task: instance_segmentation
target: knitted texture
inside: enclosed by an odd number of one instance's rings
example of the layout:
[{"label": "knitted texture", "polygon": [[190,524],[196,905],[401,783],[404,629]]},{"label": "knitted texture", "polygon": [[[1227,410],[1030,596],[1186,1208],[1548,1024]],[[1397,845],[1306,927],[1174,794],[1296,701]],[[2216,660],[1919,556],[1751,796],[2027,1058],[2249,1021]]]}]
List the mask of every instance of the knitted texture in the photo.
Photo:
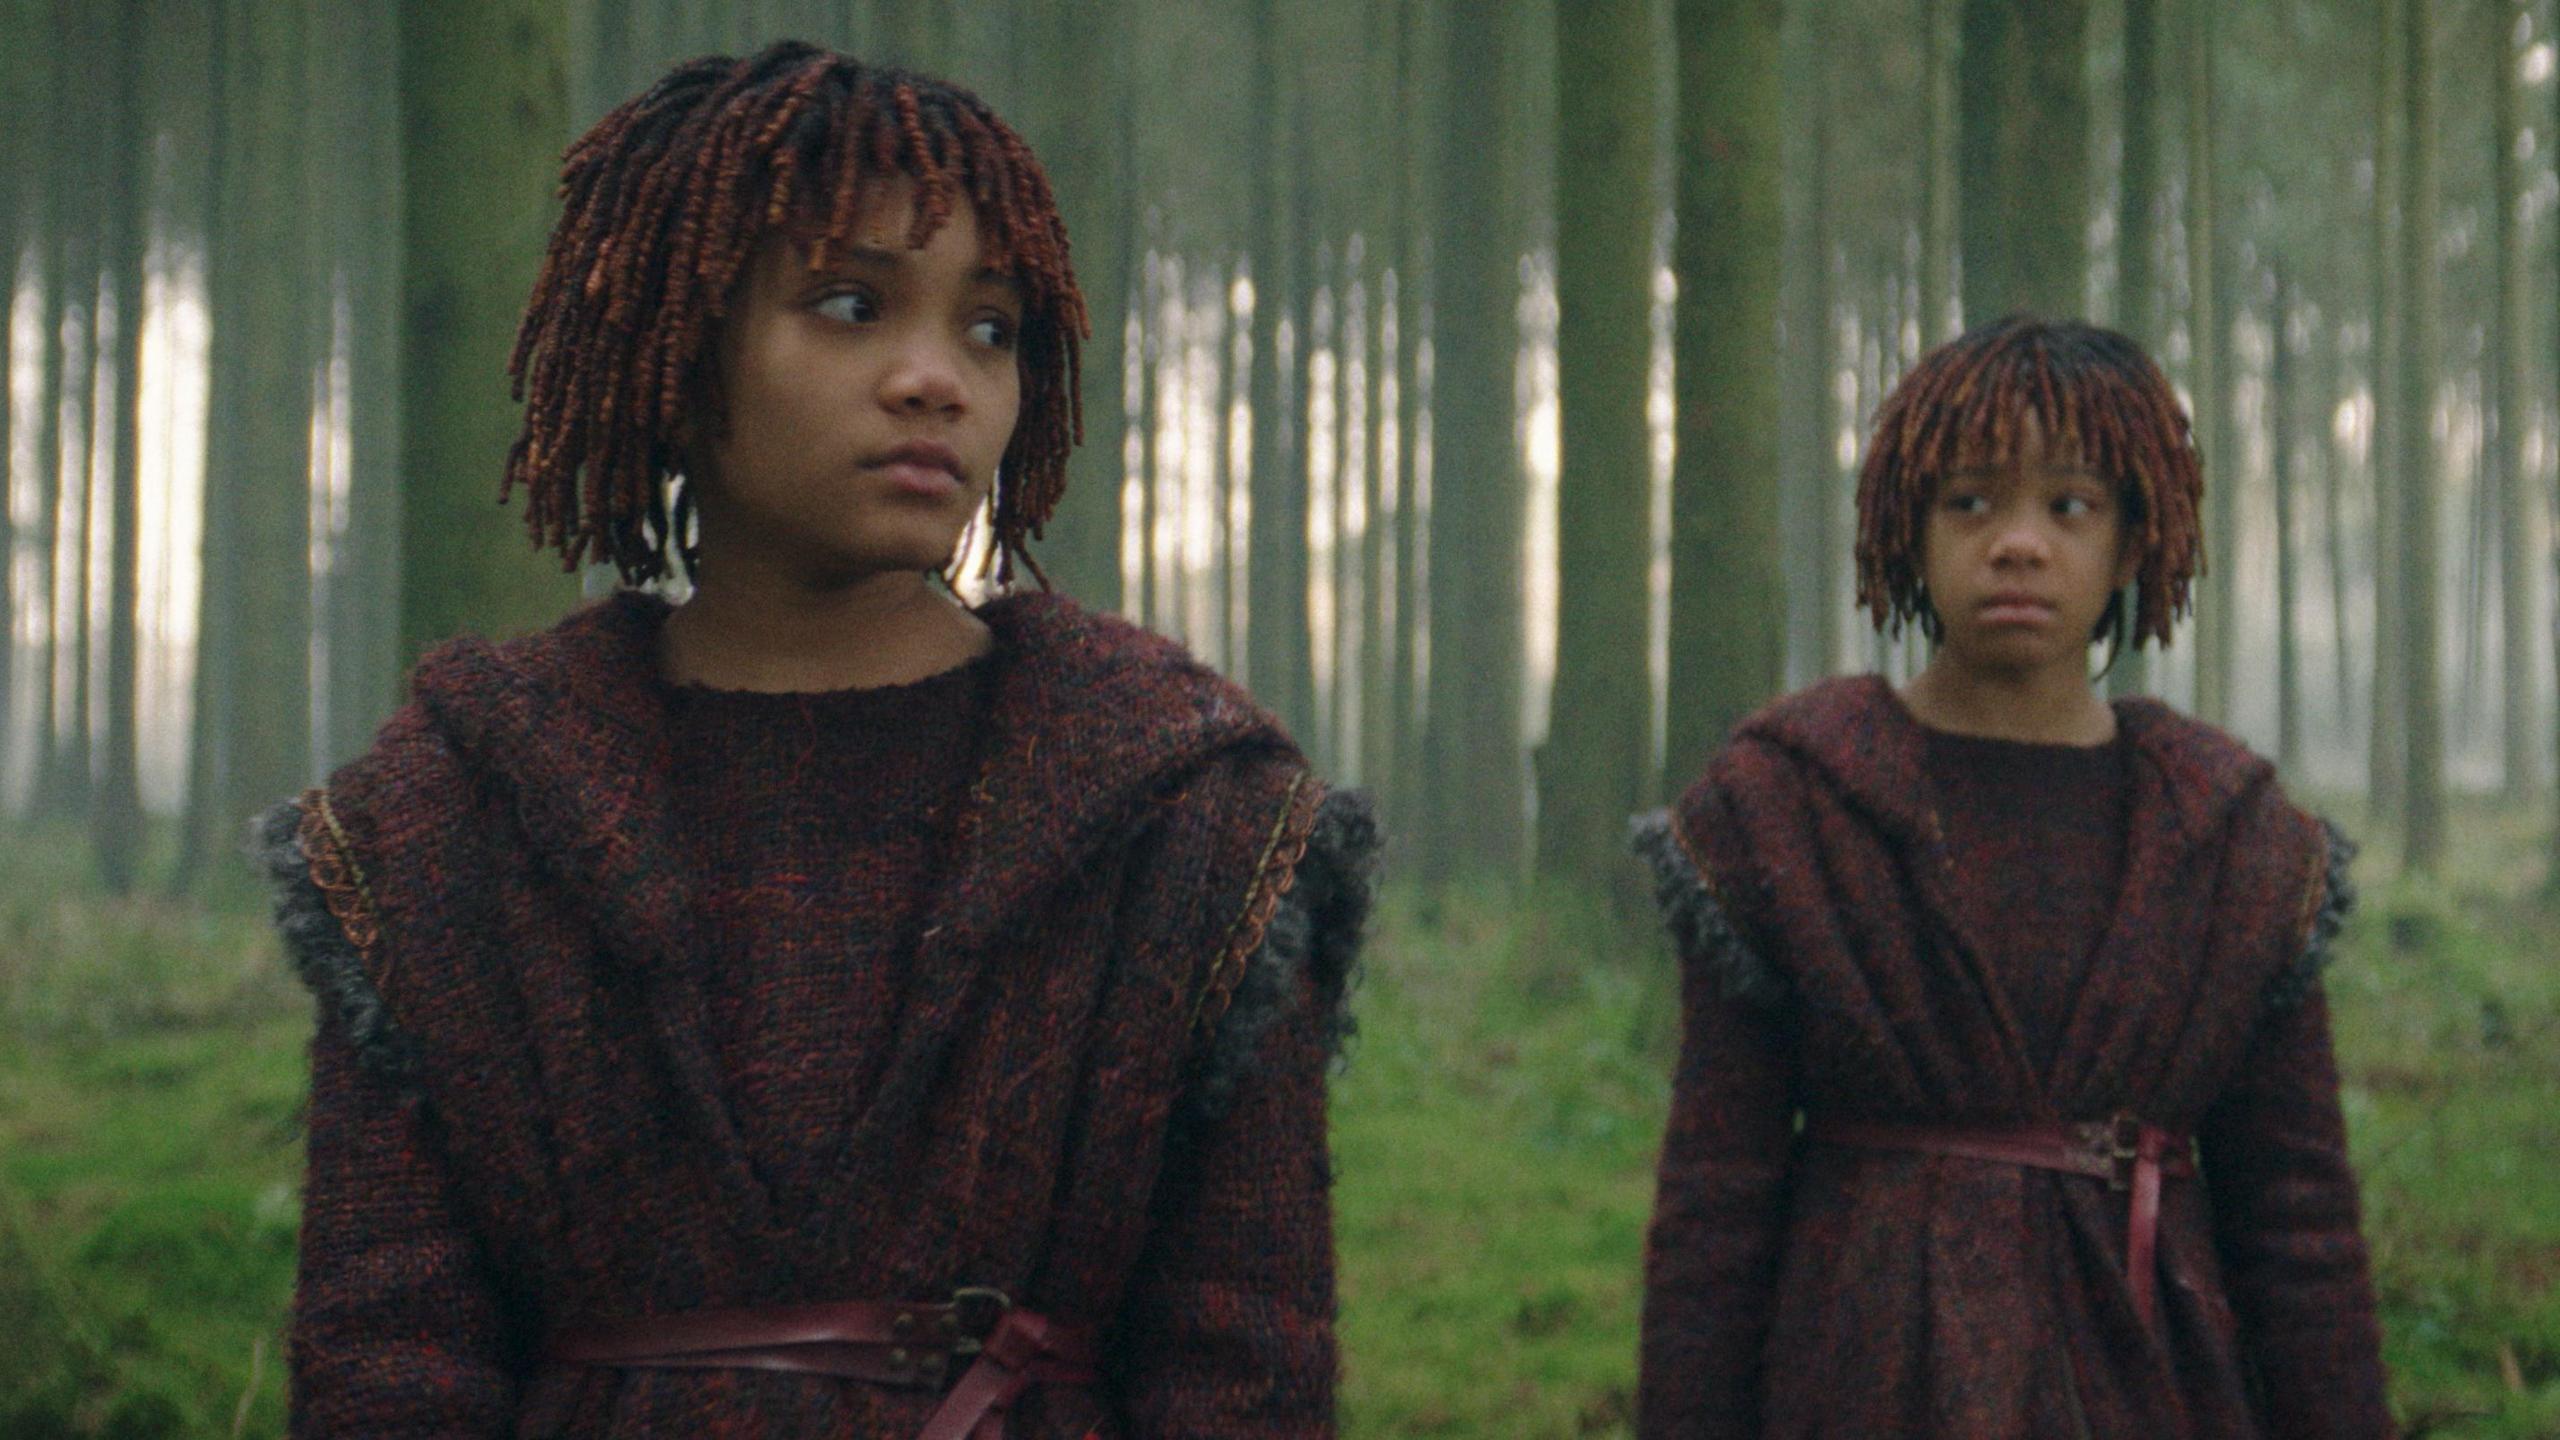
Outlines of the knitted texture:
[{"label": "knitted texture", "polygon": [[[933,1394],[763,1371],[545,1371],[533,1363],[549,1333],[665,1310],[847,1298],[931,1300],[975,1284],[1106,1336],[1106,1383],[1092,1392],[1032,1392],[1011,1420],[1024,1440],[1171,1434],[1330,1435],[1333,1295],[1323,1076],[1359,910],[1315,877],[1365,874],[1374,835],[1344,823],[1267,714],[1165,641],[1043,595],[986,606],[996,645],[982,677],[949,676],[907,696],[746,698],[670,689],[652,678],[659,603],[626,595],[519,643],[456,642],[421,663],[413,701],[325,794],[369,904],[374,944],[353,949],[309,866],[280,874],[287,937],[320,996],[303,1253],[292,1333],[297,1435],[902,1436],[920,1430]],[[413,1057],[408,1095],[356,1057],[390,1045]],[[1223,1106],[1192,1101],[1214,1067]]]},{"label": "knitted texture", "polygon": [[[2331,895],[2324,829],[2285,801],[2269,766],[2226,737],[2147,700],[2118,703],[2129,769],[2119,898],[2077,983],[2059,1000],[2060,1044],[2040,1066],[2010,991],[2037,974],[1992,963],[1972,874],[1951,849],[1929,774],[1926,735],[1880,679],[1830,681],[1749,719],[1670,817],[1689,876],[1672,875],[1666,912],[1683,951],[1684,1031],[1649,1243],[1638,1426],[1642,1436],[2386,1436],[2379,1338],[2319,988],[2289,1007],[2268,1004],[2272,982],[2297,964]],[[2134,1313],[2124,1275],[2126,1199],[2093,1180],[1947,1157],[1803,1143],[1799,1112],[1907,1124],[2097,1119],[2124,1110],[2197,1137],[2206,1180],[2168,1183],[2159,1236],[2160,1315],[2148,1334]],[[1730,998],[1737,949],[1774,970],[1788,997],[1775,1007]],[[1708,902],[1736,938],[1698,949]]]}]

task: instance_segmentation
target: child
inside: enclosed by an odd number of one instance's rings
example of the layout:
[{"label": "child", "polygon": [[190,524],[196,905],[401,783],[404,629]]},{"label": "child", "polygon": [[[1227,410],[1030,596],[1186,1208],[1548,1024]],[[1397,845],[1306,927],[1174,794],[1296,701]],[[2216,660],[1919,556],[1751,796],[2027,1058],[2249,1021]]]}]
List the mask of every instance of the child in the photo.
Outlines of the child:
[{"label": "child", "polygon": [[295,1435],[881,1437],[1330,1436],[1334,1297],[1322,1083],[1365,899],[1372,829],[1350,797],[1328,794],[1269,716],[1169,643],[1037,591],[967,608],[935,581],[984,504],[999,579],[1020,568],[1063,483],[1084,317],[1047,178],[1022,141],[976,98],[944,83],[789,44],[682,65],[598,124],[566,156],[564,202],[514,360],[526,423],[506,473],[539,543],[642,584],[682,569],[693,593],[679,609],[631,590],[522,642],[457,641],[429,655],[372,752],[262,824],[285,934],[320,1003],[292,1358]]},{"label": "child", "polygon": [[1859,486],[1858,594],[1879,625],[1917,623],[1937,645],[1928,667],[1899,692],[1878,676],[1836,679],[1777,702],[1745,721],[1678,806],[1637,826],[1684,969],[1684,1035],[1648,1250],[1640,1406],[1643,1436],[2379,1437],[2391,1433],[2319,970],[2350,898],[2344,841],[2286,800],[2269,765],[2223,734],[2147,699],[2103,703],[2089,684],[2092,639],[2166,642],[2198,567],[2201,478],[2187,423],[2158,368],[2124,337],[2081,324],[2005,319],[1928,354],[1884,403]]}]

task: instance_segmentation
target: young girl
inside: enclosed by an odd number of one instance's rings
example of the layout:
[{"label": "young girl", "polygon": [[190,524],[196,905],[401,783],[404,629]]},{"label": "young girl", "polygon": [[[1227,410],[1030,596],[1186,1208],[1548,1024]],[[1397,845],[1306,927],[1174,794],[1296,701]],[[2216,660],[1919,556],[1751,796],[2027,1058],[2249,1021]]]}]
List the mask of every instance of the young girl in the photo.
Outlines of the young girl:
[{"label": "young girl", "polygon": [[2379,1437],[2391,1433],[2319,970],[2350,898],[2344,841],[2286,801],[2269,766],[2226,735],[2145,699],[2102,703],[2088,680],[2092,638],[2166,642],[2198,566],[2200,472],[2185,419],[2158,369],[2124,337],[2084,325],[2006,319],[1926,355],[1883,405],[1859,487],[1858,593],[1880,626],[1917,623],[1937,645],[1927,669],[1899,691],[1876,676],[1827,681],[1748,718],[1677,807],[1638,826],[1684,966],[1684,1034],[1648,1252],[1640,1408],[1644,1436]]},{"label": "young girl", "polygon": [[297,1436],[1083,1437],[1331,1435],[1333,1287],[1322,1081],[1365,897],[1370,826],[1346,796],[1329,796],[1267,713],[1170,644],[1036,590],[969,609],[936,581],[984,503],[1000,577],[1018,569],[1063,485],[1084,316],[1047,179],[1017,135],[966,91],[796,44],[686,64],[607,117],[567,154],[565,200],[515,356],[526,424],[507,469],[537,539],[571,562],[606,559],[634,586],[682,570],[693,592],[679,609],[630,590],[526,641],[457,641],[429,655],[372,752],[262,826],[294,960],[320,999],[292,1365]]}]

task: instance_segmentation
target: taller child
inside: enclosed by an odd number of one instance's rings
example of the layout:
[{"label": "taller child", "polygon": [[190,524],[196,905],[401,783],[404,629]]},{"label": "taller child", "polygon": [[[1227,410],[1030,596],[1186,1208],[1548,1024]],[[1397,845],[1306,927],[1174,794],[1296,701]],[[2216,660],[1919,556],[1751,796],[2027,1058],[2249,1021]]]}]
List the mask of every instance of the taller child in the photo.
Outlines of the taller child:
[{"label": "taller child", "polygon": [[937,581],[983,505],[999,580],[1024,569],[1073,444],[1082,308],[1048,181],[1023,142],[976,97],[941,82],[793,44],[685,64],[608,116],[567,153],[564,201],[514,360],[527,420],[507,469],[538,542],[641,583],[682,571],[692,597],[678,609],[634,589],[517,643],[454,642],[428,656],[372,752],[262,824],[294,959],[319,997],[301,1263],[290,1335],[296,1436],[1102,1437],[1331,1435],[1335,1354],[1323,1080],[1366,896],[1372,828],[1349,796],[1329,795],[1269,715],[1171,644],[1038,589],[967,608]]},{"label": "taller child", "polygon": [[1936,645],[1928,667],[1898,692],[1879,676],[1830,680],[1747,719],[1678,806],[1638,825],[1683,962],[1684,1033],[1648,1251],[1639,1433],[1666,1437],[2383,1437],[2391,1432],[2319,971],[2350,896],[2342,840],[2286,800],[2269,765],[2228,736],[2149,700],[2101,701],[2089,680],[2092,641],[2166,642],[2198,565],[2201,476],[2186,420],[2159,370],[2129,340],[2082,324],[2007,319],[1927,354],[1882,406],[1859,486],[1858,594],[1879,625],[1918,624]]}]

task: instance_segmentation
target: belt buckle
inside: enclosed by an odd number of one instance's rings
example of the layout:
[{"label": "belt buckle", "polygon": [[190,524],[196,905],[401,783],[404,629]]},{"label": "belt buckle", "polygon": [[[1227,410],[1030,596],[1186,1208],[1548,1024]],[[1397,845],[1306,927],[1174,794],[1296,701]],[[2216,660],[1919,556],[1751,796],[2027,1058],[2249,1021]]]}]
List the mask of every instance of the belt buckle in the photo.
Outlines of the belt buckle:
[{"label": "belt buckle", "polygon": [[2118,1112],[2103,1123],[2103,1156],[2108,1165],[2106,1180],[2110,1190],[2121,1192],[2130,1189],[2134,1171],[2140,1161],[2140,1140],[2144,1123],[2128,1110]]},{"label": "belt buckle", "polygon": [[984,1286],[963,1286],[954,1291],[945,1316],[945,1324],[951,1335],[948,1351],[953,1357],[974,1356],[981,1352],[987,1339],[1013,1307],[1013,1303],[1003,1290]]}]

